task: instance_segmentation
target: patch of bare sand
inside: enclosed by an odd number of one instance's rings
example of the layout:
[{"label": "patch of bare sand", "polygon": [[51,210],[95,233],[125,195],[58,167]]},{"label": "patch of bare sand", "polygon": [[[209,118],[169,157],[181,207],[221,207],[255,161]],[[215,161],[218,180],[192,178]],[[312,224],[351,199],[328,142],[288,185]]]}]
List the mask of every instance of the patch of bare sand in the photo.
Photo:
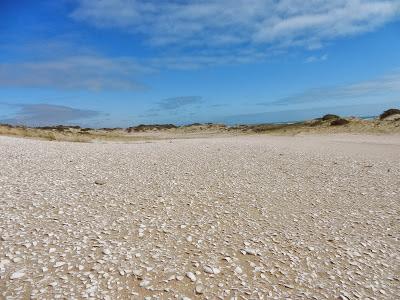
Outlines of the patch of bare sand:
[{"label": "patch of bare sand", "polygon": [[3,298],[52,299],[56,298],[147,299],[267,299],[311,299],[352,299],[356,298],[395,299],[399,293],[399,259],[400,165],[399,136],[328,135],[287,137],[259,136],[154,141],[150,143],[116,144],[89,144],[45,141],[0,137],[0,291]]}]

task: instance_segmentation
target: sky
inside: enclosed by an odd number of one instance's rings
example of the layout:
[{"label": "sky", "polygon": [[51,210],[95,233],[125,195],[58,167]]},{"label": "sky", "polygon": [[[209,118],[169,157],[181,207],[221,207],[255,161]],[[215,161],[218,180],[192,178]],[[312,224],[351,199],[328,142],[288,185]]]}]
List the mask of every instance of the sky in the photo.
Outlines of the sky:
[{"label": "sky", "polygon": [[0,123],[21,124],[33,126],[68,124],[90,127],[126,127],[145,123],[162,123],[187,124],[197,122],[220,122],[230,124],[296,121],[333,113],[349,116],[368,116],[377,115],[386,109],[400,106],[400,0],[172,0],[168,1],[152,0],[0,0]]}]

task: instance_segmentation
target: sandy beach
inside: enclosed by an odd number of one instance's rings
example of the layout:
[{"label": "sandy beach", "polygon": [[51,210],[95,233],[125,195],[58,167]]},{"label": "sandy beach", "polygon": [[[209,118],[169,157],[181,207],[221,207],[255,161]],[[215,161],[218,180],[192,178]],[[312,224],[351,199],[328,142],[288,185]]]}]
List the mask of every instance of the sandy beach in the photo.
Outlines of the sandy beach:
[{"label": "sandy beach", "polygon": [[400,224],[400,135],[371,135],[331,134],[333,135],[283,136],[257,135],[131,142],[85,143],[56,142],[0,136],[0,299],[6,299],[318,299],[396,299],[400,293]]}]

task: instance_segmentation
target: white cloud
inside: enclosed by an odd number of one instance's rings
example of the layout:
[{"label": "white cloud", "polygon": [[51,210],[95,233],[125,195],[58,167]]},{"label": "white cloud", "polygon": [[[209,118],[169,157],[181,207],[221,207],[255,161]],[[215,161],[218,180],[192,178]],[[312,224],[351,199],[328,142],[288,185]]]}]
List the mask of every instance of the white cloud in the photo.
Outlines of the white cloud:
[{"label": "white cloud", "polygon": [[400,94],[400,72],[395,72],[376,79],[340,86],[332,87],[310,89],[302,93],[283,98],[273,102],[265,103],[259,103],[262,105],[293,105],[307,103],[318,103],[329,102],[334,103],[343,100],[353,100],[356,98],[374,97],[375,98],[384,96],[391,93]]},{"label": "white cloud", "polygon": [[0,86],[35,87],[46,87],[66,89],[81,89],[96,90],[109,89],[128,90],[143,89],[144,87],[136,81],[135,76],[150,70],[141,66],[129,58],[105,58],[97,56],[70,56],[64,58],[31,62],[9,63],[0,63]]},{"label": "white cloud", "polygon": [[149,59],[146,63],[156,68],[179,69],[181,70],[196,69],[209,66],[232,65],[251,63],[264,60],[269,56],[278,53],[278,51],[272,51],[268,53],[251,49],[247,50],[236,50],[230,49],[226,51],[202,51],[198,53],[190,55],[178,55],[162,56]]},{"label": "white cloud", "polygon": [[320,56],[316,56],[314,55],[307,58],[306,58],[305,62],[308,63],[313,63],[317,62],[326,61],[328,59],[328,55],[326,54],[324,54]]},{"label": "white cloud", "polygon": [[246,48],[252,48],[266,46],[275,48],[286,47],[295,45],[310,48],[318,48],[325,42],[334,38],[358,34],[373,30],[384,24],[400,17],[400,0],[289,0],[219,0],[185,1],[180,0],[168,1],[146,0],[76,0],[78,5],[71,15],[75,20],[84,21],[99,27],[115,27],[144,35],[152,45],[175,45],[181,47],[219,47],[235,45]]},{"label": "white cloud", "polygon": [[179,96],[181,97],[176,97],[164,99],[160,101],[157,103],[158,107],[154,109],[153,110],[153,111],[166,110],[173,110],[192,105],[201,103],[202,102],[202,98],[198,96]]},{"label": "white cloud", "polygon": [[45,104],[9,104],[10,106],[14,106],[18,108],[18,112],[13,115],[0,121],[3,123],[12,124],[20,124],[34,126],[38,126],[60,124],[70,123],[74,121],[96,117],[100,116],[102,114],[98,111],[79,109],[61,105]]}]

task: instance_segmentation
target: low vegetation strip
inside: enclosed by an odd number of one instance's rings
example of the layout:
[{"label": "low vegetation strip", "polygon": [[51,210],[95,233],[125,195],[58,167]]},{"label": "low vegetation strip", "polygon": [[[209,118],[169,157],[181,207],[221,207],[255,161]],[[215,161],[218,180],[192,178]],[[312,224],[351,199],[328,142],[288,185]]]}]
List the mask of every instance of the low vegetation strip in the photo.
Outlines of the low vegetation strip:
[{"label": "low vegetation strip", "polygon": [[212,136],[216,134],[224,135],[241,134],[287,134],[291,135],[303,133],[367,133],[376,134],[387,133],[400,133],[400,109],[389,109],[384,112],[377,118],[369,120],[365,120],[354,117],[343,117],[332,114],[328,114],[316,119],[294,123],[242,125],[228,126],[224,124],[203,123],[195,123],[187,125],[179,126],[172,124],[143,124],[136,126],[125,128],[102,128],[98,129],[64,125],[36,127],[14,126],[7,124],[0,124],[0,135],[5,135],[35,138],[58,141],[86,142],[97,141],[133,141],[151,139],[178,138],[187,138],[199,136],[203,137]]}]

